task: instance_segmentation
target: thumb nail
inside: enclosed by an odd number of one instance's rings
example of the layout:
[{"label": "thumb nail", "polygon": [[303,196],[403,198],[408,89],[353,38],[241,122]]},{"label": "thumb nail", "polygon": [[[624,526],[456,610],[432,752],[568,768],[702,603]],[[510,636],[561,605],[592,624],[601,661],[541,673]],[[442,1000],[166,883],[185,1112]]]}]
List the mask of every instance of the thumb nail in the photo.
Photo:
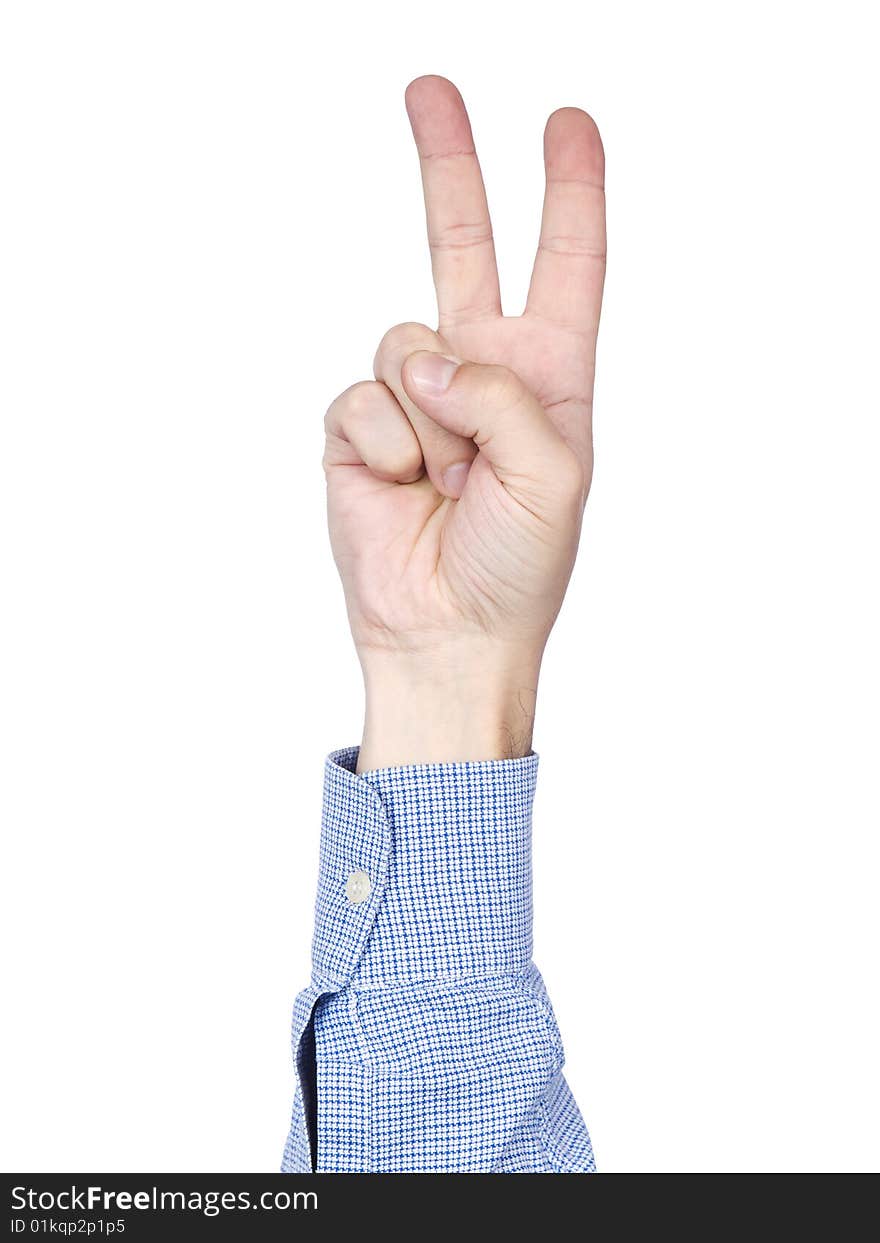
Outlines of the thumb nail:
[{"label": "thumb nail", "polygon": [[427,396],[438,396],[447,390],[459,365],[459,361],[441,354],[426,352],[421,352],[409,363],[409,376],[414,387]]}]

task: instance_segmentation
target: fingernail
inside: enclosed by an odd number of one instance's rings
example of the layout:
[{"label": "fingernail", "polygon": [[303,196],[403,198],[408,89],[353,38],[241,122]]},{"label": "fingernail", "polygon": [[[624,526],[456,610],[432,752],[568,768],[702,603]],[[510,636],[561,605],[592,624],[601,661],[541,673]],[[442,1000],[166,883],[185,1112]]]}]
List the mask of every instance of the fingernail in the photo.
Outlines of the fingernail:
[{"label": "fingernail", "polygon": [[471,461],[461,461],[446,467],[442,473],[442,480],[444,491],[453,499],[459,499],[463,491],[471,465]]},{"label": "fingernail", "polygon": [[446,391],[459,365],[459,361],[440,354],[422,352],[410,363],[409,372],[411,380],[415,387],[428,396],[436,396]]}]

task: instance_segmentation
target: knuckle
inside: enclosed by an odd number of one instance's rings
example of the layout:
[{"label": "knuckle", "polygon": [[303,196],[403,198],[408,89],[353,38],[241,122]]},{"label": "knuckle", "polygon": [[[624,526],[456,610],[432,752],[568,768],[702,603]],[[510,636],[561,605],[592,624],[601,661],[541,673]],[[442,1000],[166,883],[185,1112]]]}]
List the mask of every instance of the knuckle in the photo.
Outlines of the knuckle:
[{"label": "knuckle", "polygon": [[382,363],[386,360],[403,357],[420,349],[436,348],[437,334],[426,325],[415,322],[406,322],[394,326],[386,332],[381,341],[376,354],[376,369],[381,371]]},{"label": "knuckle", "polygon": [[327,431],[337,426],[349,426],[364,416],[374,403],[379,386],[376,381],[360,381],[349,387],[332,402],[325,416],[324,424]]},{"label": "knuckle", "polygon": [[436,227],[429,235],[429,246],[432,251],[452,251],[467,250],[477,247],[493,244],[493,235],[490,223],[482,218],[471,221],[464,221]]},{"label": "knuckle", "polygon": [[505,367],[494,365],[486,368],[486,378],[483,394],[483,401],[486,409],[501,413],[520,405],[528,396],[527,390],[516,374]]}]

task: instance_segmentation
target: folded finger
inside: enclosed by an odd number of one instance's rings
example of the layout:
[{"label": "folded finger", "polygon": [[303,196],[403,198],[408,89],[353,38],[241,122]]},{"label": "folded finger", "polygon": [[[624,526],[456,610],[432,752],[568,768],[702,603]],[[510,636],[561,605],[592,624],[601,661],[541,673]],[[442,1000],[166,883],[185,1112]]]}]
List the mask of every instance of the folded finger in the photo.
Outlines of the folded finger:
[{"label": "folded finger", "polygon": [[402,370],[406,358],[415,351],[425,350],[444,355],[450,352],[442,338],[424,324],[408,323],[392,328],[383,339],[375,357],[374,370],[376,378],[388,386],[413,427],[419,443],[427,474],[435,488],[443,495],[456,499],[461,495],[470,465],[477,451],[472,441],[440,426],[417,406],[405,389],[402,378]]},{"label": "folded finger", "polygon": [[420,445],[411,423],[386,384],[368,380],[354,385],[341,394],[331,405],[325,417],[326,444],[325,463],[327,467],[364,464],[376,477],[391,482],[410,483],[422,476],[423,460]]}]

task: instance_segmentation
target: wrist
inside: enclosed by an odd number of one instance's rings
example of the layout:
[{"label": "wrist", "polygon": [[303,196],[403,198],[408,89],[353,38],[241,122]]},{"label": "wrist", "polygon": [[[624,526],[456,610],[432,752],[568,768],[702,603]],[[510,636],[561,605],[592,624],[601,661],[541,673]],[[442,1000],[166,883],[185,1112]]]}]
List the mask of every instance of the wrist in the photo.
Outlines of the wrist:
[{"label": "wrist", "polygon": [[488,641],[482,647],[444,648],[428,655],[374,650],[360,653],[365,685],[365,723],[357,771],[408,764],[518,758],[530,753],[541,653]]}]

